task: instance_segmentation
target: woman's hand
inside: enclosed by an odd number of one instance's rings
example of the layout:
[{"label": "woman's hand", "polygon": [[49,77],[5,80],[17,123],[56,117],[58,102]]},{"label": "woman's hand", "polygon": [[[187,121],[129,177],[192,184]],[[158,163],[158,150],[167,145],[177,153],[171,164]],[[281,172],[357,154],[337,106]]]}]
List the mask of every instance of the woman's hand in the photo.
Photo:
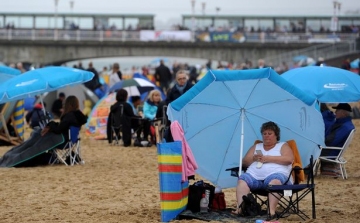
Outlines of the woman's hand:
[{"label": "woman's hand", "polygon": [[260,154],[254,154],[253,159],[254,162],[259,162],[264,163],[268,161],[269,156],[265,156]]},{"label": "woman's hand", "polygon": [[49,133],[50,127],[46,126],[41,132],[41,136],[44,136],[48,131]]}]

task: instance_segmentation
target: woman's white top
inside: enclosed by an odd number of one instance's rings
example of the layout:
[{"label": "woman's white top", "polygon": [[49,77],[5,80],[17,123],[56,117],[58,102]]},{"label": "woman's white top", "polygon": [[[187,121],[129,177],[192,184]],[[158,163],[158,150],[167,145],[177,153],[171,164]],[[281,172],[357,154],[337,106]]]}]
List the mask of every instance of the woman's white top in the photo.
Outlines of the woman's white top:
[{"label": "woman's white top", "polygon": [[[260,167],[262,168],[257,168],[257,162],[253,162],[248,168],[246,172],[247,173],[248,173],[256,179],[259,180],[263,180],[268,176],[274,173],[281,173],[285,175],[285,176],[289,176],[290,173],[292,169],[292,164],[288,165],[284,165],[273,163],[265,163]],[[255,148],[255,152],[256,154],[256,150],[261,150],[264,157],[265,156],[281,156],[281,148],[285,142],[279,142],[271,149],[267,151],[263,148],[263,143],[258,143]]]}]

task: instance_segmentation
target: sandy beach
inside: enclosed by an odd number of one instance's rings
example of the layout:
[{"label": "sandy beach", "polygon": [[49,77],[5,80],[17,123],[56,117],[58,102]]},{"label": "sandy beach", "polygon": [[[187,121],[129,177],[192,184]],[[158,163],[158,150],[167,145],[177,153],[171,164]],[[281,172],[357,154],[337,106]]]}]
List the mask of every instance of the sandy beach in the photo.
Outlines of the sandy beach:
[{"label": "sandy beach", "polygon": [[[155,146],[142,148],[134,147],[109,146],[106,140],[101,141],[88,138],[82,132],[82,148],[85,164],[74,166],[57,165],[27,168],[0,168],[0,200],[1,204],[0,215],[0,222],[90,222],[133,222],[137,223],[144,222],[160,222],[160,204],[158,174],[157,151]],[[348,179],[319,176],[315,177],[316,189],[316,209],[317,219],[305,222],[357,222],[360,217],[360,181],[360,150],[356,149],[360,141],[360,134],[358,130],[345,156],[348,161],[347,167]],[[235,207],[235,189],[224,189],[227,207]],[[309,194],[301,204],[302,209],[311,215],[310,196]],[[294,215],[278,220],[282,222],[301,222],[300,218]],[[12,146],[1,146],[0,151],[1,155],[9,150]],[[204,222],[199,220],[183,220],[178,222]],[[353,120],[358,129],[360,125],[360,120]],[[202,178],[197,176],[197,180]]]}]

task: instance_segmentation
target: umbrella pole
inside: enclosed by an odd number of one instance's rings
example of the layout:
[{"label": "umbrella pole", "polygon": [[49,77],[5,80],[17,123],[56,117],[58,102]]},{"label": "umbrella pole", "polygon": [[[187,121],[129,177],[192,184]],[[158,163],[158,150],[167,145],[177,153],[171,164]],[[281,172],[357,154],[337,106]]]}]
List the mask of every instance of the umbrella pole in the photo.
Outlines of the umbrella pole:
[{"label": "umbrella pole", "polygon": [[241,137],[240,148],[239,165],[239,169],[238,173],[239,177],[241,175],[242,167],[242,157],[243,149],[244,133],[244,116],[245,110],[243,107],[241,110]]},{"label": "umbrella pole", "polygon": [[40,100],[42,107],[44,115],[46,115],[46,111],[45,108],[43,101],[42,95],[40,95]]}]

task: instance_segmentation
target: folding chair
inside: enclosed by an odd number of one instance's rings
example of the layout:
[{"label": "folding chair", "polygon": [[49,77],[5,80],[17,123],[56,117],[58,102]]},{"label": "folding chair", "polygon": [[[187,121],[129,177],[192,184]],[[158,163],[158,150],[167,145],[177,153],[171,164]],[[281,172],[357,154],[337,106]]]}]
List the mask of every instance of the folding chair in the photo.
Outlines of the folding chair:
[{"label": "folding chair", "polygon": [[282,211],[277,213],[277,219],[283,217],[284,217],[288,214],[295,214],[299,216],[302,220],[311,219],[306,213],[301,210],[299,205],[300,201],[310,193],[311,193],[312,218],[316,220],[315,196],[315,188],[313,170],[313,155],[310,159],[310,164],[305,168],[296,167],[291,171],[299,171],[303,170],[307,177],[307,183],[288,185],[269,185],[266,190],[271,194],[277,197],[279,201],[278,205],[282,207]]},{"label": "folding chair", "polygon": [[61,164],[69,165],[80,164],[84,164],[84,160],[83,160],[81,155],[80,136],[80,127],[71,126],[69,130],[69,139],[66,143],[64,147],[65,148],[57,148],[53,150],[53,156],[50,161],[50,164],[63,163]]},{"label": "folding chair", "polygon": [[[316,174],[321,165],[321,163],[331,163],[339,165],[341,174],[343,179],[347,179],[347,174],[346,170],[345,165],[347,161],[343,156],[345,152],[348,148],[353,138],[355,133],[355,129],[353,129],[350,133],[348,137],[343,146],[344,147],[323,147],[319,159],[317,160],[316,167]],[[336,155],[326,155],[330,152],[334,152],[338,154]]]},{"label": "folding chair", "polygon": [[169,106],[165,105],[162,107],[163,111],[162,110],[163,117],[159,118],[154,121],[155,131],[156,137],[156,141],[159,142],[164,138],[164,134],[167,127],[168,120],[166,115],[167,107]]},{"label": "folding chair", "polygon": [[[308,194],[311,193],[312,195],[312,218],[315,219],[316,217],[315,202],[315,190],[313,166],[313,157],[311,156],[310,160],[310,164],[307,168],[302,168],[301,160],[298,152],[296,144],[294,140],[286,141],[293,150],[295,160],[294,161],[292,170],[287,180],[288,182],[292,176],[294,180],[294,185],[272,185],[263,190],[250,191],[254,194],[257,200],[260,201],[261,206],[266,206],[268,214],[270,213],[269,207],[269,194],[273,194],[274,196],[278,197],[279,201],[279,205],[283,209],[278,213],[278,218],[284,217],[288,214],[296,214],[303,220],[311,218],[301,210],[299,206],[300,201]],[[235,176],[238,177],[238,172],[239,168],[231,168],[226,170],[231,172],[231,176]],[[308,175],[307,176],[307,183],[300,183],[305,180],[304,174]],[[255,144],[260,142],[262,141],[255,141]],[[265,199],[259,196],[265,196]]]},{"label": "folding chair", "polygon": [[122,119],[121,121],[123,114],[123,106],[124,105],[120,104],[118,109],[113,113],[111,115],[111,121],[110,119],[111,125],[111,132],[110,137],[111,137],[110,141],[113,142],[114,145],[119,145],[119,141],[121,138],[120,134],[122,127]]}]

